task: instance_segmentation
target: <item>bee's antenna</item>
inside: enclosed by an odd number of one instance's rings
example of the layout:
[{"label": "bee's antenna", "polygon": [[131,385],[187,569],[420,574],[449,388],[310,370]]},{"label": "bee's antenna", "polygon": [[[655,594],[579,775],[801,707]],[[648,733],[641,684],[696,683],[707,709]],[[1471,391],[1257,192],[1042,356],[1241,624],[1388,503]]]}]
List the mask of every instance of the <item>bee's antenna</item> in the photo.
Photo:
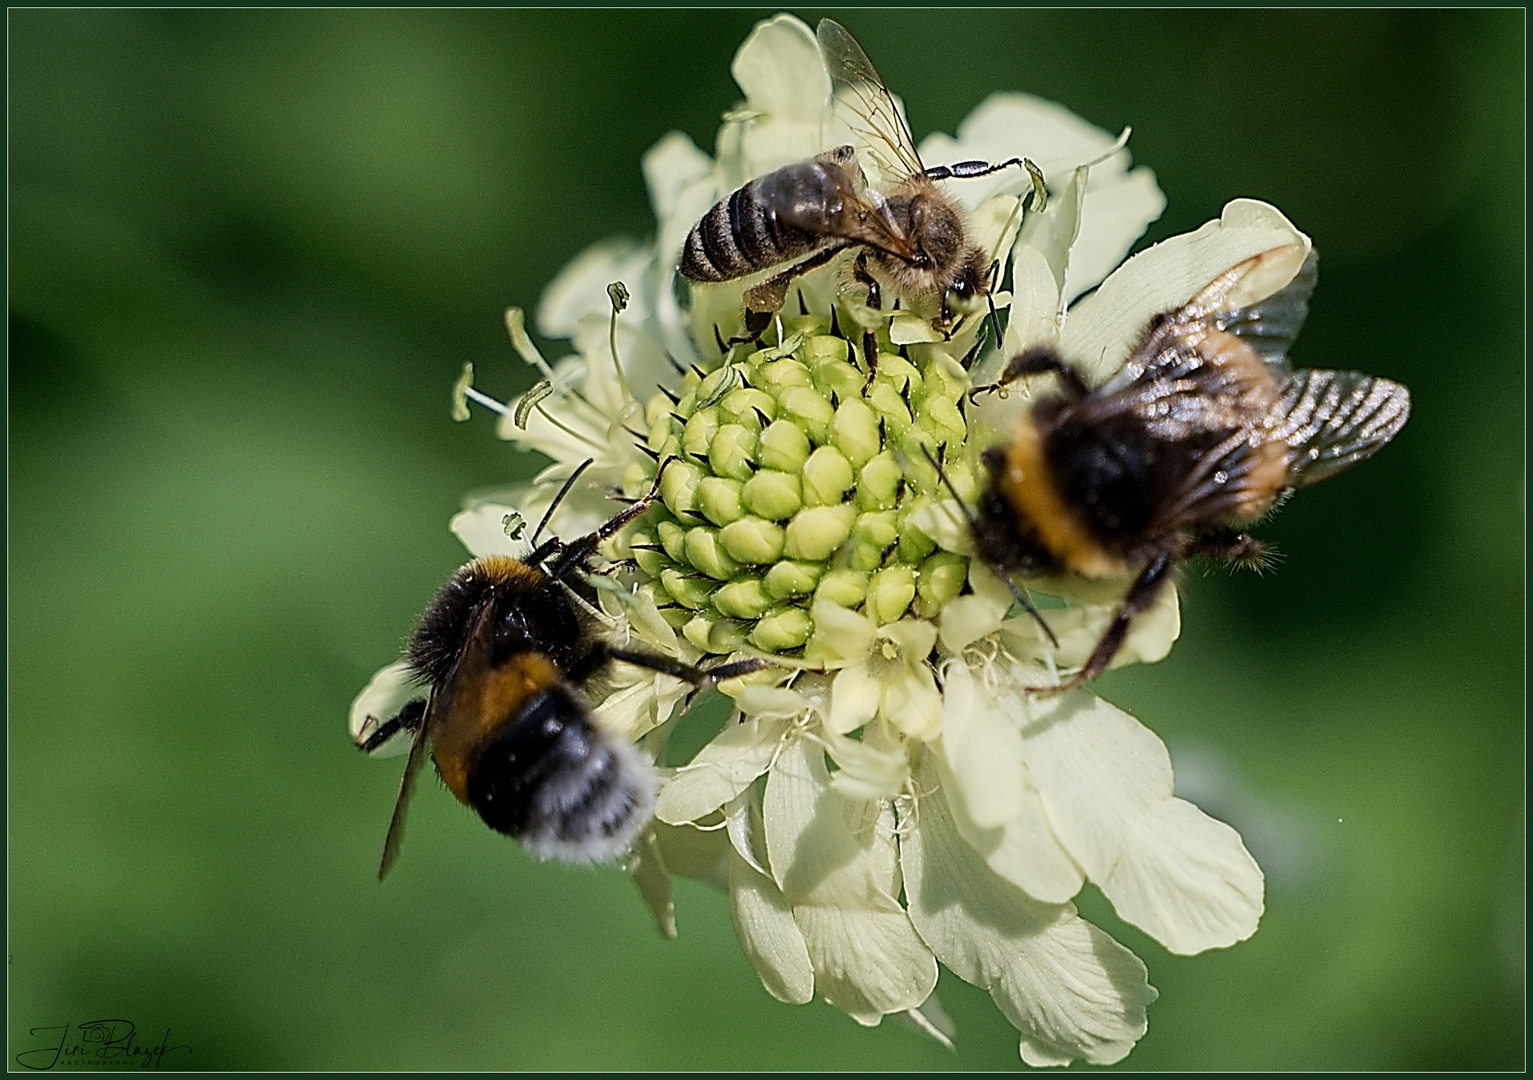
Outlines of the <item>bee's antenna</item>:
[{"label": "bee's antenna", "polygon": [[673,454],[660,462],[652,485],[648,493],[620,511],[596,530],[565,545],[558,558],[547,573],[553,580],[561,580],[570,569],[584,564],[600,543],[620,530],[629,522],[646,511],[659,495],[661,483],[666,470],[673,462],[681,460]]},{"label": "bee's antenna", "polygon": [[556,509],[564,499],[583,472],[594,463],[594,459],[588,458],[576,467],[554,498],[537,527],[530,538],[530,542],[536,547],[538,537],[549,522]]},{"label": "bee's antenna", "polygon": [[[1021,605],[1037,622],[1056,649],[1061,645],[1054,633],[1025,592],[1002,567],[992,564],[986,564],[1004,582]],[[947,475],[938,460],[924,444],[920,444],[922,452],[936,471],[939,478],[953,496],[965,517],[973,536],[978,534],[978,523]]]}]

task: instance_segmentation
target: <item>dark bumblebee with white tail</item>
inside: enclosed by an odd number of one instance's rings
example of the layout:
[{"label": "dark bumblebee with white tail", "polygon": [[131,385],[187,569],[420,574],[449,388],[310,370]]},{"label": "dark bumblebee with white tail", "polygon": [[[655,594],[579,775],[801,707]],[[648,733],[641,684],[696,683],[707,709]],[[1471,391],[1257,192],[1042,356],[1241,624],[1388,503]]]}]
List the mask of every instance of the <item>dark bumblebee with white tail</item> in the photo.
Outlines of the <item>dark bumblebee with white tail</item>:
[{"label": "dark bumblebee with white tail", "polygon": [[652,765],[632,746],[603,730],[593,716],[580,687],[606,664],[618,661],[642,666],[702,686],[761,668],[764,662],[749,660],[702,669],[660,656],[616,647],[601,637],[590,587],[583,579],[598,545],[650,506],[659,487],[595,531],[568,543],[551,538],[523,559],[501,556],[481,557],[456,570],[429,605],[406,646],[404,660],[427,692],[386,721],[371,720],[356,737],[359,748],[372,754],[402,731],[413,733],[411,748],[378,874],[385,877],[398,855],[407,805],[428,746],[443,782],[458,800],[476,811],[489,827],[513,837],[536,856],[574,862],[602,861],[623,853],[650,819],[659,783]]},{"label": "dark bumblebee with white tail", "polygon": [[1267,548],[1242,530],[1274,508],[1289,492],[1318,482],[1369,458],[1401,429],[1410,414],[1409,392],[1397,382],[1353,372],[1290,369],[1285,356],[1305,318],[1318,271],[1313,250],[1289,284],[1264,300],[1237,309],[1229,298],[1247,277],[1278,259],[1297,257],[1293,248],[1279,248],[1248,259],[1218,277],[1183,306],[1154,318],[1121,371],[1095,389],[1053,348],[1034,348],[1013,358],[992,390],[1022,377],[1053,374],[1057,389],[1037,398],[1008,444],[983,452],[988,481],[972,523],[977,555],[999,574],[1029,576],[1063,572],[1094,579],[1132,578],[1123,603],[1081,670],[1049,691],[1075,687],[1103,673],[1120,648],[1135,617],[1149,606],[1180,564],[1193,555],[1241,565],[1261,565]]}]

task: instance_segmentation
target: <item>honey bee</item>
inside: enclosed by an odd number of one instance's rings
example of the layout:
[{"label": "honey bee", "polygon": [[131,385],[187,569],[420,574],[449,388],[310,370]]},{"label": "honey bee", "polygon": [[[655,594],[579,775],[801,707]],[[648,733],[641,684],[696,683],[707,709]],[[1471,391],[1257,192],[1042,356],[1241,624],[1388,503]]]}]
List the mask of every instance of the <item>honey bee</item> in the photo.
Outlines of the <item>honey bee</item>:
[{"label": "honey bee", "polygon": [[[619,648],[602,638],[592,604],[594,593],[582,577],[599,544],[647,509],[657,493],[656,488],[593,532],[568,543],[551,538],[522,559],[496,555],[475,559],[454,572],[424,612],[404,651],[405,662],[426,689],[426,697],[410,701],[392,718],[379,724],[373,717],[357,736],[358,748],[373,754],[404,731],[413,739],[378,872],[382,880],[397,859],[407,805],[428,746],[442,780],[458,800],[476,811],[490,828],[514,837],[535,856],[580,863],[607,860],[625,851],[650,818],[659,784],[652,765],[634,747],[601,729],[581,692],[581,685],[607,663],[622,660],[702,686],[761,668],[763,661],[743,660],[705,670],[664,657]],[[554,510],[552,505],[532,537],[534,542]],[[576,470],[559,495],[561,500],[582,470]]]},{"label": "honey bee", "polygon": [[904,119],[877,70],[848,30],[828,18],[817,27],[818,45],[831,79],[833,101],[858,131],[876,140],[890,156],[887,169],[901,177],[885,192],[870,187],[852,145],[843,145],[752,179],[706,212],[685,238],[679,269],[682,275],[695,282],[725,282],[791,264],[745,293],[746,332],[758,337],[784,303],[790,281],[853,247],[859,249],[852,276],[868,290],[868,306],[881,307],[882,277],[898,296],[913,300],[940,296],[939,326],[951,323],[955,310],[967,311],[990,291],[991,259],[970,240],[962,207],[938,187],[938,180],[978,178],[1012,166],[1025,166],[1041,189],[1042,173],[1022,157],[995,164],[972,160],[928,169],[922,162]]},{"label": "honey bee", "polygon": [[1401,429],[1410,414],[1409,392],[1399,383],[1354,372],[1290,369],[1285,356],[1305,318],[1317,275],[1317,256],[1311,251],[1290,283],[1264,300],[1239,308],[1229,299],[1248,276],[1299,253],[1291,246],[1256,255],[1222,274],[1184,305],[1153,318],[1124,367],[1100,387],[1091,388],[1065,358],[1046,346],[1013,357],[995,388],[1019,378],[1052,373],[1059,389],[1034,401],[1008,445],[982,453],[988,480],[972,523],[977,554],[1001,576],[1065,572],[1089,579],[1133,578],[1120,607],[1080,671],[1044,692],[1071,689],[1103,673],[1120,648],[1135,617],[1147,608],[1185,560],[1194,555],[1238,565],[1262,565],[1266,546],[1243,531],[1297,488],[1309,486],[1369,458]]}]

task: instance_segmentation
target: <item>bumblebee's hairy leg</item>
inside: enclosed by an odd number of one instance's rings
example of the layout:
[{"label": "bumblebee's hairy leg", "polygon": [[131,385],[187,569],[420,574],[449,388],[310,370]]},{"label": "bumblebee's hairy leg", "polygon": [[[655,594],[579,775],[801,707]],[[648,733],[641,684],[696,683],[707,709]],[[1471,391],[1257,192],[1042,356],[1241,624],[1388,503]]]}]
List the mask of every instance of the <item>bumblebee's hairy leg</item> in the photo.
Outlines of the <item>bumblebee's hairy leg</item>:
[{"label": "bumblebee's hairy leg", "polygon": [[1148,608],[1169,579],[1174,560],[1172,550],[1163,550],[1152,559],[1131,586],[1120,609],[1094,648],[1086,663],[1076,675],[1054,686],[1028,687],[1028,693],[1054,693],[1074,689],[1102,674],[1120,649],[1135,617]]},{"label": "bumblebee's hairy leg", "polygon": [[[552,550],[558,551],[557,559],[549,570],[550,577],[558,581],[573,568],[583,566],[601,543],[618,532],[631,521],[645,512],[659,496],[661,482],[668,466],[679,459],[673,455],[660,462],[656,475],[648,492],[615,515],[596,530],[572,541],[567,545],[560,544]],[[548,544],[556,544],[552,539]]]},{"label": "bumblebee's hairy leg", "polygon": [[1207,529],[1195,537],[1189,548],[1189,554],[1201,555],[1213,560],[1259,571],[1271,565],[1274,560],[1273,550],[1268,545],[1244,532],[1225,527]]},{"label": "bumblebee's hairy leg", "polygon": [[598,641],[591,649],[569,672],[570,680],[577,683],[609,661],[619,661],[642,667],[686,681],[697,687],[703,687],[769,667],[768,660],[754,658],[703,668],[651,653],[633,651]]},{"label": "bumblebee's hairy leg", "polygon": [[998,391],[1017,379],[1036,374],[1053,373],[1057,375],[1068,396],[1073,400],[1079,400],[1090,394],[1090,389],[1075,370],[1067,364],[1053,348],[1046,346],[1037,346],[1021,353],[1011,359],[997,382],[974,388],[969,395],[972,402],[979,394]]}]

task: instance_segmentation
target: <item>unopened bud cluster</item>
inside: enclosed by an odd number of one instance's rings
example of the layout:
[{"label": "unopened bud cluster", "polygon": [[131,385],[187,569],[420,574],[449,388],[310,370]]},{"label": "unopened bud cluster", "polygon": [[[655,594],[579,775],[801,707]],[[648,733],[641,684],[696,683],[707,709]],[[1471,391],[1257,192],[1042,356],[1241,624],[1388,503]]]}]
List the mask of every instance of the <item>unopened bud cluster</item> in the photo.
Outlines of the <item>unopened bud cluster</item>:
[{"label": "unopened bud cluster", "polygon": [[625,479],[630,496],[648,490],[663,463],[658,501],[620,537],[618,552],[634,560],[667,621],[700,651],[726,654],[746,647],[779,654],[803,647],[813,634],[812,605],[823,598],[885,625],[909,614],[930,619],[964,587],[968,560],[943,550],[910,519],[918,510],[949,497],[927,455],[945,461],[944,473],[964,497],[972,496],[974,477],[962,454],[944,454],[963,445],[967,429],[959,402],[968,385],[962,369],[938,346],[918,346],[914,358],[893,351],[883,339],[870,375],[865,343],[835,334],[823,319],[807,316],[786,324],[780,344],[743,354],[738,346],[709,374],[694,369],[684,376],[678,401],[659,393],[646,404],[647,444],[656,461]]}]

